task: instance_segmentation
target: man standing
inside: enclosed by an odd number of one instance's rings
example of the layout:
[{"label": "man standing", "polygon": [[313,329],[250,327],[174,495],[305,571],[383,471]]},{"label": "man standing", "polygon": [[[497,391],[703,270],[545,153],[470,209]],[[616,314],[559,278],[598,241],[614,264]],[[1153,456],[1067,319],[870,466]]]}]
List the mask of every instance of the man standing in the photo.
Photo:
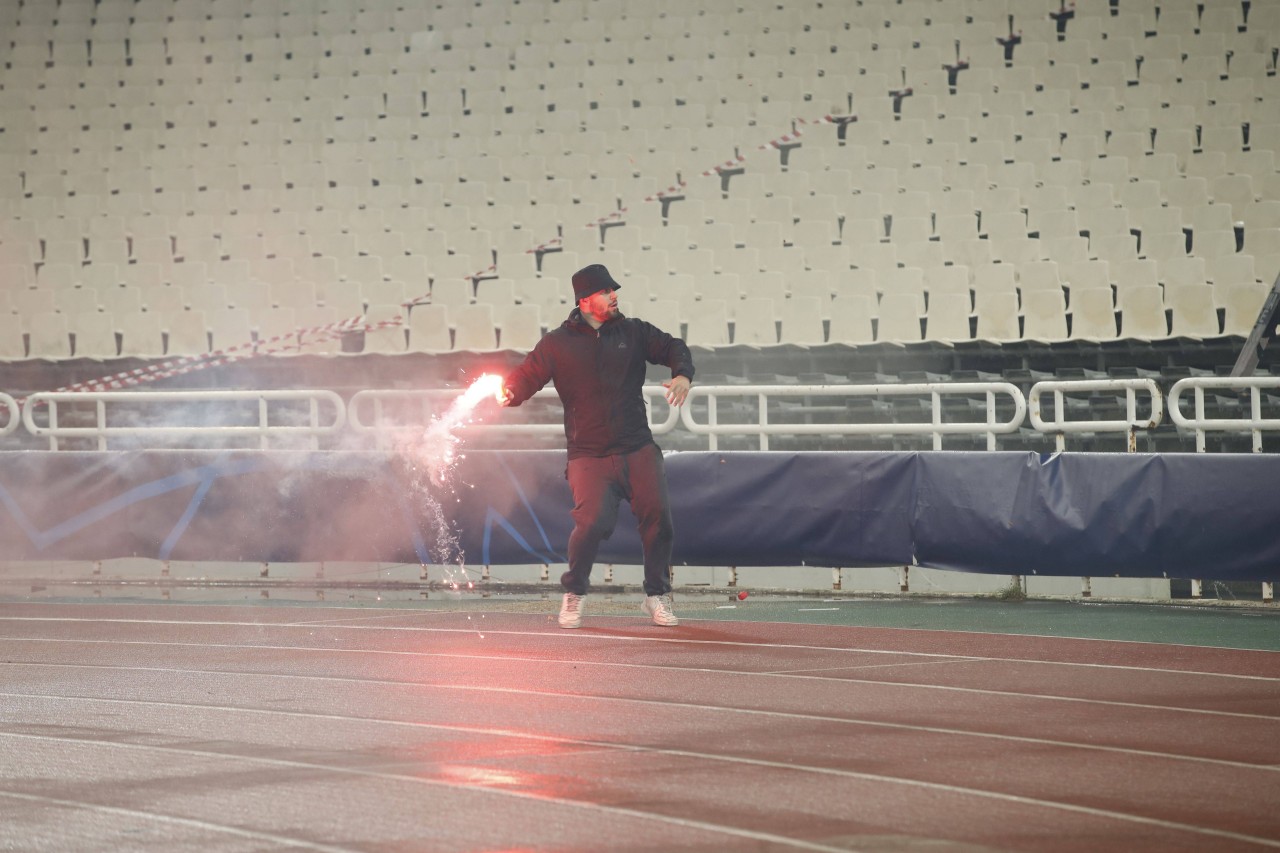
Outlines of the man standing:
[{"label": "man standing", "polygon": [[562,628],[580,628],[584,601],[599,544],[613,533],[620,501],[625,497],[637,519],[643,547],[645,600],[642,607],[658,626],[675,626],[679,622],[672,609],[669,578],[673,528],[662,454],[652,437],[642,393],[647,363],[669,366],[673,378],[664,384],[670,405],[682,406],[689,391],[694,372],[690,351],[683,341],[642,320],[622,316],[617,305],[618,284],[602,264],[592,264],[571,277],[577,306],[560,326],[548,332],[504,381],[502,405],[518,406],[552,380],[563,405],[568,454],[566,475],[572,491],[574,528],[568,542],[568,569],[560,579],[565,592],[558,622]]}]

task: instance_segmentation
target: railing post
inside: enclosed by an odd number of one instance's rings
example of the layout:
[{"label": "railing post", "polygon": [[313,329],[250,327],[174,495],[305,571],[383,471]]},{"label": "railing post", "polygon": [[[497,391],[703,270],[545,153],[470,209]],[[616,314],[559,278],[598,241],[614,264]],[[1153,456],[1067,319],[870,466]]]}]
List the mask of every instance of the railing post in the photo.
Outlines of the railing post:
[{"label": "railing post", "polygon": [[95,406],[97,423],[99,431],[98,442],[98,451],[107,451],[107,446],[105,429],[106,425],[105,404],[104,400],[98,399]]},{"label": "railing post", "polygon": [[[767,395],[762,393],[758,395],[759,424],[763,427],[768,427],[768,422],[767,403],[768,399]],[[769,436],[767,431],[761,429],[760,436],[760,449],[767,452],[769,448]]]},{"label": "railing post", "polygon": [[260,449],[265,450],[269,449],[268,432],[268,407],[266,397],[259,396],[258,400],[259,420],[259,429],[260,437],[259,439]]},{"label": "railing post", "polygon": [[[718,397],[713,393],[707,393],[708,417],[708,425],[713,428],[718,425]],[[717,434],[713,429],[709,434],[708,449],[714,451],[718,449]]]}]

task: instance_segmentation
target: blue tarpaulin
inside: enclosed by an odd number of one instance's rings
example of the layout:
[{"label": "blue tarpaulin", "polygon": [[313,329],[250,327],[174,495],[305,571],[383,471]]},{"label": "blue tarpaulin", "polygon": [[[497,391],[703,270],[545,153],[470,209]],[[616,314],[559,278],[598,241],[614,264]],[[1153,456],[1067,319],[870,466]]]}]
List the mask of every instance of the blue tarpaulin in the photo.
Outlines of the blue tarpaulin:
[{"label": "blue tarpaulin", "polygon": [[[1264,580],[1280,578],[1280,456],[1233,454],[1053,454],[948,451],[819,453],[687,452],[666,455],[676,528],[675,563],[692,565],[823,566],[911,565],[987,573]],[[134,556],[179,560],[295,562],[353,560],[412,563],[441,563],[460,550],[470,564],[562,563],[571,526],[563,451],[469,452],[448,488],[437,486],[410,462],[390,454],[367,452],[0,452],[0,546],[5,560],[100,559]],[[600,562],[640,563],[636,524],[624,505],[615,534],[601,549]]]}]

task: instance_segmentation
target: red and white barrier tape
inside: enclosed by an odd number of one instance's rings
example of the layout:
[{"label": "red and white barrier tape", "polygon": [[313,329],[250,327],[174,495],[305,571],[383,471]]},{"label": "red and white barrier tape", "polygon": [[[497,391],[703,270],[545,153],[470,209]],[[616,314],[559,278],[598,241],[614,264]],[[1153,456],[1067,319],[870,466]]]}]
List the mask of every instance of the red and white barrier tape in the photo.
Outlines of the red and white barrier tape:
[{"label": "red and white barrier tape", "polygon": [[[299,348],[300,343],[262,348],[262,342],[249,341],[243,344],[207,353],[180,357],[119,373],[99,379],[83,381],[54,389],[54,393],[120,390],[251,358]],[[353,317],[272,337],[265,342],[269,344],[284,341],[290,337],[311,337],[311,342],[330,340],[349,332],[403,324],[403,318],[398,316],[394,320],[361,324],[361,317]],[[25,405],[26,397],[17,402]]]},{"label": "red and white barrier tape", "polygon": [[555,237],[553,239],[529,249],[525,250],[525,254],[535,254],[559,248],[563,245],[563,241],[561,237]]},{"label": "red and white barrier tape", "polygon": [[609,222],[622,220],[628,208],[621,208],[584,225],[585,228],[597,228]]},{"label": "red and white barrier tape", "polygon": [[776,149],[796,141],[803,133],[798,129],[794,129],[790,134],[786,134],[763,144],[759,146],[757,150],[763,150]]},{"label": "red and white barrier tape", "polygon": [[688,184],[682,180],[675,184],[648,196],[642,200],[645,202],[659,201],[671,195],[680,195]]},{"label": "red and white barrier tape", "polygon": [[701,172],[701,176],[709,176],[718,175],[726,170],[739,168],[737,167],[746,160],[746,156],[739,153],[733,158]]}]

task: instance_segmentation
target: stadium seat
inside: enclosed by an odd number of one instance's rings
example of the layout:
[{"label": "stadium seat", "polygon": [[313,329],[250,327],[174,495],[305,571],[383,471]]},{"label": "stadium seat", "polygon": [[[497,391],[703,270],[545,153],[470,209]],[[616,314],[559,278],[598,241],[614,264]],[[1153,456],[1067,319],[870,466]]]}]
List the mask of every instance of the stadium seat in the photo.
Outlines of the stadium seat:
[{"label": "stadium seat", "polygon": [[925,318],[925,338],[930,341],[949,343],[970,340],[970,296],[968,291],[940,291],[930,292]]},{"label": "stadium seat", "polygon": [[154,358],[165,355],[162,321],[159,315],[135,310],[114,314],[120,335],[120,357]]},{"label": "stadium seat", "polygon": [[490,351],[497,348],[496,328],[493,309],[490,305],[477,303],[460,307],[449,312],[455,326],[454,350]]},{"label": "stadium seat", "polygon": [[172,355],[198,355],[210,352],[208,331],[203,313],[196,311],[181,311],[165,316],[163,328],[167,337],[166,353]]},{"label": "stadium seat", "polygon": [[1250,335],[1259,318],[1260,312],[1271,289],[1266,285],[1254,282],[1229,284],[1214,287],[1214,293],[1217,304],[1224,310],[1224,327],[1221,334],[1245,337]]},{"label": "stadium seat", "polygon": [[1149,340],[1163,339],[1170,336],[1163,291],[1158,285],[1144,285],[1118,289],[1117,294],[1116,307],[1120,315],[1120,329],[1122,337]]},{"label": "stadium seat", "polygon": [[1095,287],[1073,288],[1070,295],[1071,330],[1069,336],[1071,340],[1100,342],[1113,341],[1117,338],[1118,327],[1111,287]]},{"label": "stadium seat", "polygon": [[780,317],[781,321],[779,343],[807,346],[812,345],[819,345],[825,342],[825,336],[823,323],[824,311],[829,312],[830,298],[826,297],[799,295],[793,291],[792,295],[781,303]]},{"label": "stadium seat", "polygon": [[759,296],[745,298],[739,301],[735,307],[735,317],[733,337],[733,344],[746,344],[760,346],[769,346],[778,343],[778,334],[777,325],[779,300]]},{"label": "stadium seat", "polygon": [[73,351],[76,358],[111,359],[116,357],[119,349],[113,319],[110,315],[95,311],[72,313],[67,321],[73,340]]},{"label": "stadium seat", "polygon": [[452,349],[452,337],[449,316],[449,307],[441,304],[416,304],[409,309],[408,339],[408,352],[447,352]]},{"label": "stadium seat", "polygon": [[542,336],[542,322],[540,310],[536,304],[512,304],[494,306],[495,322],[497,326],[500,346],[504,349],[523,351],[531,350]]},{"label": "stadium seat", "polygon": [[874,297],[864,294],[837,294],[832,299],[830,328],[828,338],[829,342],[850,345],[870,344],[875,339],[872,320],[876,315]]},{"label": "stadium seat", "polygon": [[692,305],[687,320],[686,343],[692,346],[713,347],[726,345],[730,343],[728,324],[728,306],[724,299],[702,299]]},{"label": "stadium seat", "polygon": [[251,352],[254,341],[252,320],[249,312],[236,308],[228,307],[205,313],[213,351],[223,351],[235,348],[239,354]]},{"label": "stadium seat", "polygon": [[921,327],[922,301],[918,293],[907,291],[888,291],[881,298],[879,308],[879,322],[876,338],[877,342],[900,343],[915,343],[923,340],[923,332]]},{"label": "stadium seat", "polygon": [[41,312],[31,316],[28,321],[29,345],[29,358],[57,359],[71,358],[72,352],[66,315],[49,312]]},{"label": "stadium seat", "polygon": [[1170,310],[1171,321],[1170,334],[1175,337],[1202,338],[1220,335],[1220,328],[1213,286],[1202,282],[1197,284],[1185,284],[1171,285],[1165,288],[1165,300]]},{"label": "stadium seat", "polygon": [[976,290],[974,297],[974,311],[976,318],[976,339],[987,342],[1000,343],[1016,341],[1021,338],[1019,315],[1018,294],[1013,290]]},{"label": "stadium seat", "polygon": [[1060,289],[1025,290],[1022,295],[1023,324],[1023,339],[1044,342],[1054,342],[1066,340],[1068,336],[1064,292]]}]

